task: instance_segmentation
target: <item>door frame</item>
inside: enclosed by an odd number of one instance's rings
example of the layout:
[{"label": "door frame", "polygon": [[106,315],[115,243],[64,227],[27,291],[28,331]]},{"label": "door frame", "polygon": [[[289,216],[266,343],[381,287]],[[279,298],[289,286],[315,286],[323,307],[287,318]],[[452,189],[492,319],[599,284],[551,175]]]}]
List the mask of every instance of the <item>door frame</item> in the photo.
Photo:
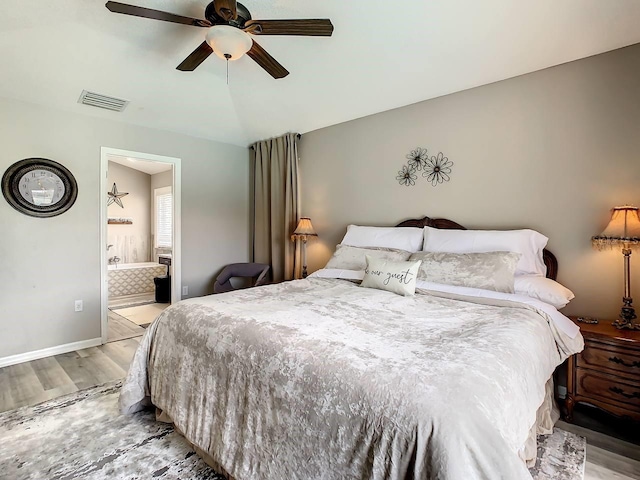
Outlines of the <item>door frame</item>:
[{"label": "door frame", "polygon": [[108,253],[106,249],[107,241],[107,222],[108,218],[106,193],[109,189],[107,182],[108,170],[108,159],[110,155],[130,157],[142,160],[172,164],[173,178],[173,239],[171,268],[172,272],[171,293],[171,303],[177,303],[181,298],[181,159],[179,158],[107,147],[101,147],[100,176],[99,188],[100,202],[100,237],[99,241],[101,282],[101,337],[103,345],[107,342],[108,326]]}]

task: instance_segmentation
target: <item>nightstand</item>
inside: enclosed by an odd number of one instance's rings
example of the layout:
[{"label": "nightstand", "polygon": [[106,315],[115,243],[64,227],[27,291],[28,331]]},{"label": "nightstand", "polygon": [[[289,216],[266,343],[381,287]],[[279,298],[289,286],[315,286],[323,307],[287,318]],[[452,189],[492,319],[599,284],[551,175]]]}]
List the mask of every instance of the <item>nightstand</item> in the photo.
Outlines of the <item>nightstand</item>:
[{"label": "nightstand", "polygon": [[576,317],[570,317],[580,328],[585,341],[585,350],[568,358],[566,410],[566,420],[571,422],[573,409],[576,403],[581,402],[589,403],[615,415],[629,417],[640,422],[640,331],[619,330],[612,326],[610,320],[602,320],[597,324],[589,324],[577,322]]}]

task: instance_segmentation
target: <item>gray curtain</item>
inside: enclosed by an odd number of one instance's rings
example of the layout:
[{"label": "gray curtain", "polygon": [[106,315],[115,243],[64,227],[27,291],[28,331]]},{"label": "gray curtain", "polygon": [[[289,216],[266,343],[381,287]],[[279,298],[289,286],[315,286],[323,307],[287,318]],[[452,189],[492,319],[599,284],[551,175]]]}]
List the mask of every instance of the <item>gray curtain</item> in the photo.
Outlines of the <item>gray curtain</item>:
[{"label": "gray curtain", "polygon": [[273,281],[291,280],[298,277],[300,268],[295,244],[291,239],[291,235],[295,229],[300,216],[298,165],[298,134],[290,133],[280,137],[258,142],[252,145],[252,157],[254,169],[254,192],[253,253],[254,261],[271,265]]}]

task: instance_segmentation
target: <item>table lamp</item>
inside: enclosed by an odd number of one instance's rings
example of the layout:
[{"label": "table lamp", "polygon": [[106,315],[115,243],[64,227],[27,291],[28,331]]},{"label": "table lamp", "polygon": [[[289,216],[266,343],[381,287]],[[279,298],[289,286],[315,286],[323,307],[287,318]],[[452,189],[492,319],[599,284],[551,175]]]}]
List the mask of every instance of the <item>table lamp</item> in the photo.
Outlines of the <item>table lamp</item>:
[{"label": "table lamp", "polygon": [[633,248],[640,248],[640,223],[639,208],[631,206],[613,207],[610,222],[600,235],[592,237],[592,244],[599,249],[620,247],[624,257],[624,291],[623,304],[619,318],[614,321],[613,325],[620,329],[627,328],[636,330],[640,329],[640,324],[635,323],[636,316],[632,301],[630,287],[630,257]]},{"label": "table lamp", "polygon": [[302,260],[303,266],[302,273],[302,277],[305,278],[307,277],[306,253],[306,244],[309,236],[317,236],[317,234],[313,228],[310,218],[306,217],[301,217],[297,226],[295,230],[292,235],[292,240],[300,239],[302,242]]}]

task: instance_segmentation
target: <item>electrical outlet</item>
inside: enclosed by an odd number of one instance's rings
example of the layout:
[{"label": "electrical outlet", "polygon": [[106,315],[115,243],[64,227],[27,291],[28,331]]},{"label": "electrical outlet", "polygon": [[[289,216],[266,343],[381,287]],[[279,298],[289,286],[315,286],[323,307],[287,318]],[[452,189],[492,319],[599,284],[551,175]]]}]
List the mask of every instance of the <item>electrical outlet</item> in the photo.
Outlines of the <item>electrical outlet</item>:
[{"label": "electrical outlet", "polygon": [[566,398],[567,393],[567,389],[566,387],[562,385],[558,385],[557,388],[558,397],[563,399]]},{"label": "electrical outlet", "polygon": [[182,295],[188,295],[188,286],[183,286],[182,289]]},{"label": "electrical outlet", "polygon": [[81,300],[76,300],[75,303],[75,312],[82,312],[83,310],[83,301]]}]

